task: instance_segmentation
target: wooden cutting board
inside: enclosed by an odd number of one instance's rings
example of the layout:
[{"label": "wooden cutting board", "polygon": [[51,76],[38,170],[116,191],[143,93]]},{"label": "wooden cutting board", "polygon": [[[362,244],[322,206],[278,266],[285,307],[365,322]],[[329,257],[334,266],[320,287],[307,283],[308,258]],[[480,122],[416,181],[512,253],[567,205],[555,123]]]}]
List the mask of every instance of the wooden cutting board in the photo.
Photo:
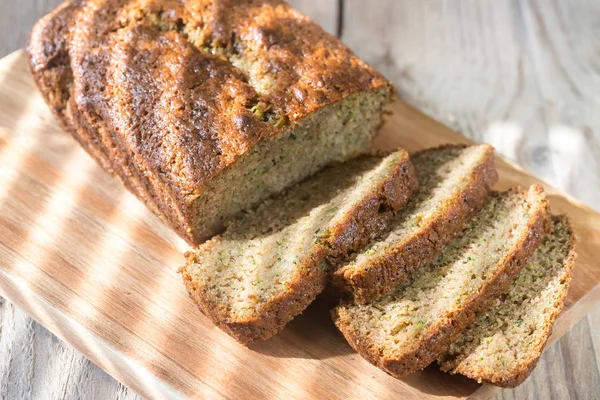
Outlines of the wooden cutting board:
[{"label": "wooden cutting board", "polygon": [[[138,201],[98,167],[58,125],[35,89],[22,51],[0,60],[0,294],[21,307],[57,336],[70,343],[116,378],[145,397],[154,398],[196,397],[201,398],[327,398],[488,398],[497,390],[490,386],[481,386],[463,377],[446,375],[432,367],[403,379],[393,379],[355,354],[336,331],[322,303],[316,302],[274,339],[245,348],[217,329],[198,311],[186,292],[176,270],[184,261],[185,243],[171,232]],[[579,237],[579,256],[567,302],[567,310],[557,322],[551,342],[560,337],[600,299],[600,266],[596,257],[600,250],[600,215],[544,185],[550,194],[553,212],[571,215]],[[401,145],[411,151],[447,143],[470,141],[401,102],[393,104],[393,114],[377,141],[378,147],[391,149]],[[498,188],[531,184],[539,181],[517,168],[498,158],[501,179]]]}]

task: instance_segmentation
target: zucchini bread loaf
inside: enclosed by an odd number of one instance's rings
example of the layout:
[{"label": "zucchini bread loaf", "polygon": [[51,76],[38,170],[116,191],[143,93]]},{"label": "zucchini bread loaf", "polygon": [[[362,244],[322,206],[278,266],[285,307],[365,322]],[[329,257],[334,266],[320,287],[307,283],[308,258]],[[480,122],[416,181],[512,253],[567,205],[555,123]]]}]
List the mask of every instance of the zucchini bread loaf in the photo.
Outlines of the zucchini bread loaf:
[{"label": "zucchini bread loaf", "polygon": [[230,217],[314,173],[328,163],[348,159],[368,149],[381,121],[382,108],[389,99],[392,88],[382,76],[359,59],[339,41],[281,0],[69,0],[39,22],[32,31],[28,50],[33,76],[44,97],[62,124],[103,168],[115,176],[191,244],[197,244],[218,232]]},{"label": "zucchini bread loaf", "polygon": [[364,245],[383,230],[394,211],[404,206],[417,187],[416,174],[405,151],[399,151],[385,157],[365,156],[327,168],[310,179],[261,204],[257,209],[246,212],[231,223],[224,232],[187,254],[187,264],[180,269],[188,291],[203,312],[225,331],[242,343],[248,343],[258,339],[265,339],[277,333],[289,321],[304,310],[325,287],[329,274],[328,256],[341,256]]}]

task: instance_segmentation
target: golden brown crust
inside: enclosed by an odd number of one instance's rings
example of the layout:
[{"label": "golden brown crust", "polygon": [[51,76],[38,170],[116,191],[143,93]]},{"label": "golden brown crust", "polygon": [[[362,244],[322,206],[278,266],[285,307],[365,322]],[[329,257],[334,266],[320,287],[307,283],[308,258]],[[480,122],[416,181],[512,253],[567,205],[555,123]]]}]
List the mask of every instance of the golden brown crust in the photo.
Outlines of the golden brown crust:
[{"label": "golden brown crust", "polygon": [[[451,200],[443,215],[424,226],[404,241],[401,246],[386,251],[385,257],[379,257],[377,261],[369,265],[369,269],[362,269],[358,271],[348,270],[340,270],[333,273],[332,283],[338,289],[353,299],[356,303],[365,304],[389,293],[395,287],[405,279],[408,273],[429,260],[463,229],[466,224],[483,206],[493,185],[497,182],[498,176],[494,162],[493,148],[489,145],[485,161],[474,172],[469,178],[469,183],[466,190]],[[466,147],[462,145],[445,145],[428,151],[440,150],[450,147]]]},{"label": "golden brown crust", "polygon": [[73,35],[73,26],[72,21],[78,18],[82,10],[83,0],[71,0],[62,4],[54,11],[40,20],[35,26],[30,35],[28,49],[30,70],[40,91],[63,128],[70,133],[89,154],[108,172],[115,177],[134,194],[144,201],[153,212],[163,218],[157,204],[149,199],[139,180],[132,178],[128,172],[127,165],[120,159],[111,159],[111,153],[102,140],[102,134],[94,135],[93,121],[88,120],[78,111],[77,99],[73,97],[73,72],[71,66],[70,46]]},{"label": "golden brown crust", "polygon": [[[180,269],[188,291],[199,307],[214,323],[241,343],[248,344],[257,340],[265,340],[279,332],[285,325],[304,310],[325,288],[329,272],[320,267],[327,256],[339,256],[362,245],[367,240],[380,233],[395,210],[404,206],[418,186],[416,175],[406,151],[402,161],[398,163],[385,181],[356,207],[336,226],[331,229],[331,233],[327,240],[327,245],[315,244],[315,250],[310,258],[302,261],[305,273],[292,282],[288,290],[274,298],[254,313],[253,319],[231,321],[226,305],[215,303],[214,299],[205,296],[195,286],[185,267]],[[193,253],[189,253],[188,264],[193,263]]]},{"label": "golden brown crust", "polygon": [[[42,94],[63,125],[102,166],[121,181],[185,239],[196,244],[208,236],[192,230],[207,228],[194,223],[197,218],[192,204],[210,182],[225,172],[260,142],[281,137],[290,127],[322,108],[360,92],[392,89],[382,76],[359,59],[336,39],[281,0],[209,0],[187,1],[165,0],[70,0],[40,21],[33,29],[28,47],[31,71]],[[257,103],[270,112],[281,125],[259,119],[251,110]]]},{"label": "golden brown crust", "polygon": [[418,188],[418,182],[415,170],[410,160],[408,153],[405,153],[403,161],[398,163],[388,179],[383,182],[378,189],[356,207],[352,214],[346,216],[345,221],[331,229],[331,235],[329,239],[330,246],[334,251],[329,254],[330,258],[342,258],[347,256],[348,251],[358,249],[367,244],[385,229],[395,210],[399,210],[407,204],[413,194]]},{"label": "golden brown crust", "polygon": [[[367,343],[348,326],[351,321],[345,321],[337,312],[337,307],[330,311],[333,321],[351,346],[363,357],[376,366],[396,377],[401,377],[424,368],[443,354],[465,328],[473,322],[477,314],[488,308],[491,302],[505,291],[527,262],[537,247],[541,243],[543,235],[550,230],[549,203],[545,198],[544,203],[531,218],[528,227],[528,235],[520,240],[519,244],[512,253],[506,257],[504,265],[497,270],[497,274],[483,289],[482,295],[472,303],[464,304],[446,324],[440,323],[432,330],[430,335],[411,351],[406,352],[399,358],[386,358]],[[542,186],[534,185],[532,189],[539,193],[543,192]]]}]

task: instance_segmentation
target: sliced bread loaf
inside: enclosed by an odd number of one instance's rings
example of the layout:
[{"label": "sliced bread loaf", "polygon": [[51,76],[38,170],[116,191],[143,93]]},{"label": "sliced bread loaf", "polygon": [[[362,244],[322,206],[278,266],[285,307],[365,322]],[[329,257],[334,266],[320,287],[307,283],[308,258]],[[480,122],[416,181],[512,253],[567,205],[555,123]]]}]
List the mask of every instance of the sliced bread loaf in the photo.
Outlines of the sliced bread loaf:
[{"label": "sliced bread loaf", "polygon": [[462,234],[445,247],[432,261],[411,272],[408,278],[390,294],[366,305],[343,302],[331,312],[334,322],[353,348],[368,360],[394,376],[402,376],[425,367],[445,352],[461,331],[473,322],[476,314],[487,306],[491,299],[500,295],[525,265],[549,227],[548,204],[542,187],[535,185],[526,190],[492,194],[481,211],[472,220]]},{"label": "sliced bread loaf", "polygon": [[428,261],[450,241],[483,206],[491,188],[498,178],[494,165],[493,148],[488,145],[449,145],[420,152],[410,157],[419,178],[420,187],[407,206],[393,218],[386,233],[333,273],[332,283],[344,293],[352,297],[355,302],[364,304],[391,292],[412,270]]},{"label": "sliced bread loaf", "polygon": [[268,200],[256,209],[235,220],[222,235],[215,237],[187,255],[187,265],[180,269],[189,293],[203,311],[221,328],[242,343],[268,338],[276,333],[289,321],[304,310],[325,287],[329,267],[324,258],[331,256],[338,256],[364,245],[383,230],[395,210],[406,204],[418,185],[416,175],[406,152],[402,150],[385,157],[363,157],[327,169],[276,198]]},{"label": "sliced bread loaf", "polygon": [[196,245],[222,231],[225,222],[235,215],[313,174],[329,163],[347,160],[367,150],[381,123],[383,106],[390,101],[392,86],[384,77],[358,58],[338,40],[282,0],[237,1],[223,0],[169,1],[129,0],[69,0],[37,23],[31,34],[28,49],[31,72],[45,100],[63,125],[104,169],[115,176],[188,242]]},{"label": "sliced bread loaf", "polygon": [[456,342],[451,345],[449,351],[438,360],[443,371],[453,373],[460,373],[479,382],[486,382],[505,387],[515,387],[524,381],[535,367],[554,324],[563,307],[563,301],[567,293],[575,258],[573,230],[566,216],[556,216],[552,222],[552,233],[546,236],[526,267],[519,275],[508,291],[494,301],[493,305],[462,333]]}]

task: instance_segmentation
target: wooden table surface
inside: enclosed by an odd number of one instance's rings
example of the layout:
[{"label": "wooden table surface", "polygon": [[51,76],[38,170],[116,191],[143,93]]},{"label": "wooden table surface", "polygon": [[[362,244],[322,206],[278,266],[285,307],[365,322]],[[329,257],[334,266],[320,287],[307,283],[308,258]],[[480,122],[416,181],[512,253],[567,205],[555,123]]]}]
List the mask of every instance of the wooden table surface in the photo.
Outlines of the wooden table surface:
[{"label": "wooden table surface", "polygon": [[[558,188],[576,197],[596,210],[600,210],[600,43],[600,0],[507,0],[501,1],[455,0],[451,1],[377,0],[376,4],[362,0],[294,0],[293,4],[342,40],[395,83],[400,97],[447,125],[476,140],[493,144],[499,153]],[[113,379],[72,348],[55,337],[16,307],[0,298],[0,399],[71,399],[136,399],[140,397]],[[600,399],[600,304],[592,312],[545,352],[532,376],[517,389],[501,391],[496,398],[516,399]],[[0,57],[23,46],[30,28],[38,18],[59,4],[61,0],[1,0],[0,5]]]}]

